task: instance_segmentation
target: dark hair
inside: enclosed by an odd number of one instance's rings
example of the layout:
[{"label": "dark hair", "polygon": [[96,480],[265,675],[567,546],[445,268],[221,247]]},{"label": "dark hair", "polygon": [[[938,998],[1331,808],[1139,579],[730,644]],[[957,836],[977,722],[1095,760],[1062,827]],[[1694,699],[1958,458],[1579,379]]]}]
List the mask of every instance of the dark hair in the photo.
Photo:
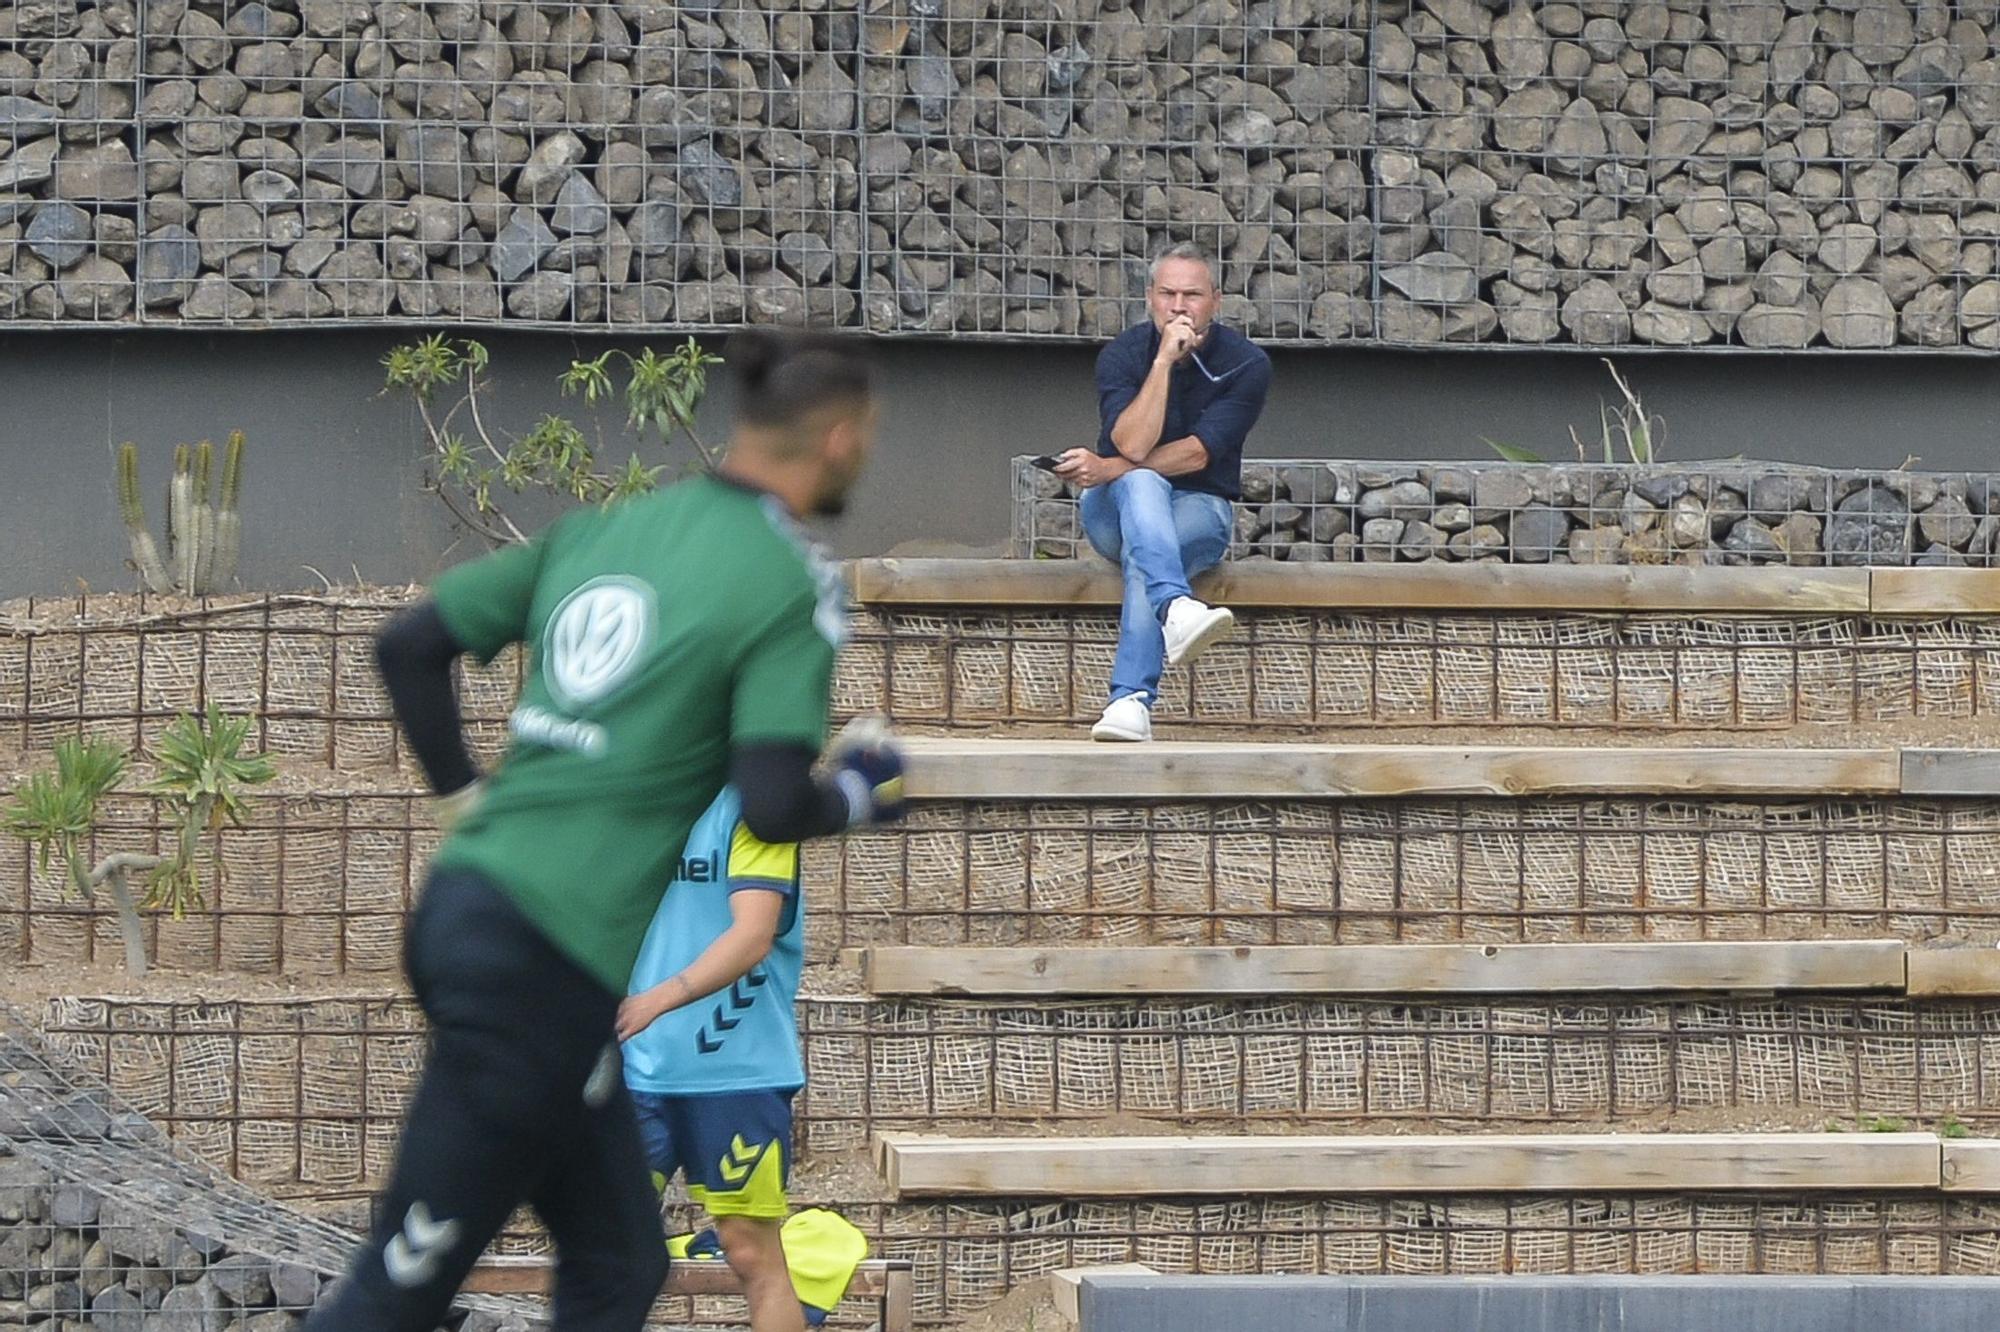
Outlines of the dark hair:
[{"label": "dark hair", "polygon": [[770,428],[794,425],[813,412],[836,405],[865,403],[874,393],[874,367],[858,340],[813,332],[786,332],[758,329],[735,333],[723,350],[724,361],[737,386],[736,417],[746,425]]}]

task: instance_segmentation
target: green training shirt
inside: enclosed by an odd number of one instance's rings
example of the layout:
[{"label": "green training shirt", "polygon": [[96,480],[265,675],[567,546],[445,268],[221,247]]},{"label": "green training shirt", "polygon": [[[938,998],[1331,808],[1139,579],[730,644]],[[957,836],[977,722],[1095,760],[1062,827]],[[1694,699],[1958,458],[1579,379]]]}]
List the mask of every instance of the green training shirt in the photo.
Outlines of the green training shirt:
[{"label": "green training shirt", "polygon": [[444,573],[433,590],[441,616],[459,644],[484,662],[517,640],[530,646],[529,674],[510,723],[511,744],[478,805],[438,851],[435,866],[477,870],[502,888],[561,951],[620,995],[690,830],[725,784],[731,745],[764,740],[824,744],[833,655],[845,632],[845,599],[837,571],[818,557],[777,499],[718,478],[703,476],[610,508],[568,514],[528,544],[509,547]]}]

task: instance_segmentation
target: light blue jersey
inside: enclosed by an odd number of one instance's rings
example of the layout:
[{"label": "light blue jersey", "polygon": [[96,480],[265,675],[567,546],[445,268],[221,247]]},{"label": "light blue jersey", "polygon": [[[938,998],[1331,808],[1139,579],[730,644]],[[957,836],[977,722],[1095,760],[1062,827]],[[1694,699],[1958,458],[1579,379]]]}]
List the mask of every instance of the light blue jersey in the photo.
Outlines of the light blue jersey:
[{"label": "light blue jersey", "polygon": [[803,963],[803,922],[797,845],[762,843],[741,822],[741,801],[733,787],[725,787],[694,827],[646,935],[627,992],[637,994],[681,972],[731,926],[730,894],[746,890],[780,891],[789,898],[768,957],[732,985],[664,1015],[623,1046],[626,1082],[634,1090],[671,1095],[696,1095],[755,1090],[795,1090],[805,1084],[794,1009]]}]

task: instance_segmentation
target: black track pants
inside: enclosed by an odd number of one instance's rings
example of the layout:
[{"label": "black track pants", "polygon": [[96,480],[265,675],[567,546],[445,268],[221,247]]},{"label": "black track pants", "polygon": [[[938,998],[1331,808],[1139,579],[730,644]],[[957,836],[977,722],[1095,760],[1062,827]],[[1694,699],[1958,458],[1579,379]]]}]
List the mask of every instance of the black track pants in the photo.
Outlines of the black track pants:
[{"label": "black track pants", "polygon": [[305,1323],[307,1332],[432,1332],[443,1320],[458,1287],[485,1246],[521,1202],[530,1203],[550,1230],[559,1253],[553,1320],[561,1332],[628,1332],[641,1327],[669,1266],[658,1209],[617,1055],[613,1027],[619,997],[564,957],[483,876],[450,869],[434,873],[408,923],[404,962],[431,1027],[432,1047],[409,1109],[392,1182],[373,1232],[336,1289]]}]

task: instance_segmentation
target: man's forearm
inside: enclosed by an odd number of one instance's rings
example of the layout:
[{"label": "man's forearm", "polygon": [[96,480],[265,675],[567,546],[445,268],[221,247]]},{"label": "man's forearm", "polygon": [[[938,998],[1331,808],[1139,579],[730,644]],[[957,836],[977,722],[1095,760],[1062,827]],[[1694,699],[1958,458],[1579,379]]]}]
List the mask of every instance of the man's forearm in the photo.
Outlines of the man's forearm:
[{"label": "man's forearm", "polygon": [[1138,395],[1113,424],[1110,434],[1113,445],[1123,457],[1134,463],[1143,463],[1156,449],[1164,424],[1170,386],[1172,365],[1155,361]]},{"label": "man's forearm", "polygon": [[721,990],[746,974],[769,954],[773,937],[766,931],[741,925],[731,925],[682,971],[648,991],[662,1013],[681,1007]]},{"label": "man's forearm", "polygon": [[1201,471],[1208,465],[1209,455],[1206,447],[1198,437],[1191,435],[1180,439],[1163,443],[1151,451],[1141,466],[1169,477],[1189,475]]}]

